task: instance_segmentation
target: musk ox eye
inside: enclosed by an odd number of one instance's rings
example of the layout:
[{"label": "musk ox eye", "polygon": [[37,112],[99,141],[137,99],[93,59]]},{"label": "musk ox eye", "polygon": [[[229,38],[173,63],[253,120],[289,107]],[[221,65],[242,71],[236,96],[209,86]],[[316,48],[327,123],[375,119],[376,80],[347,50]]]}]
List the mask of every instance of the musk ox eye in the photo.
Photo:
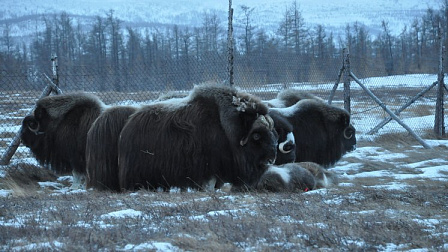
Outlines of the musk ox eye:
[{"label": "musk ox eye", "polygon": [[255,134],[252,134],[252,139],[255,141],[259,141],[261,138],[261,134],[257,133],[253,133]]},{"label": "musk ox eye", "polygon": [[37,123],[35,121],[31,121],[29,122],[28,123],[28,127],[33,128],[31,129],[36,129],[37,127]]}]

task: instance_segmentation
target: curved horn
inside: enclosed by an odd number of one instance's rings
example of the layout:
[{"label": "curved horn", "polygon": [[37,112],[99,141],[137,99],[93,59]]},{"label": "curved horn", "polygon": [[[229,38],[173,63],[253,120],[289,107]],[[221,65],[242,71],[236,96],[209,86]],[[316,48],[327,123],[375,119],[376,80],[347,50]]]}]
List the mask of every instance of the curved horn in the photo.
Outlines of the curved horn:
[{"label": "curved horn", "polygon": [[353,136],[353,131],[351,126],[350,126],[346,128],[345,129],[343,133],[345,139],[351,139]]},{"label": "curved horn", "polygon": [[295,144],[295,141],[294,136],[292,132],[291,132],[287,134],[287,139],[283,142],[279,144],[279,149],[282,153],[286,154],[291,152],[293,150],[292,146],[290,149],[285,149],[286,146],[291,146]]}]

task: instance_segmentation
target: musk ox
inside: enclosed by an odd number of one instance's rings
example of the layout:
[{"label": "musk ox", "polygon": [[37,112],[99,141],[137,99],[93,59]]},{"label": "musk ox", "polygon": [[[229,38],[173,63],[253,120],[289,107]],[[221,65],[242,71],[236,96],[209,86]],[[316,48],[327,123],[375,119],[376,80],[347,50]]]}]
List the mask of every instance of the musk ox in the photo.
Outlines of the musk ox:
[{"label": "musk ox", "polygon": [[[273,118],[275,124],[277,118],[282,117],[286,118],[293,128],[293,133],[295,140],[295,162],[315,162],[327,168],[333,166],[344,154],[353,150],[356,148],[355,128],[350,123],[350,115],[346,110],[327,104],[319,99],[302,99],[293,105],[288,107],[280,108],[269,108],[269,115]],[[282,152],[279,152],[278,158],[281,159]]]},{"label": "musk ox", "polygon": [[318,100],[322,102],[324,102],[324,100],[308,92],[298,90],[294,89],[286,89],[284,90],[283,90],[278,93],[276,98],[271,100],[265,101],[265,103],[269,106],[267,107],[278,108],[283,108],[292,106],[298,102],[298,101],[306,99],[311,99]]},{"label": "musk ox", "polygon": [[85,174],[85,150],[87,133],[92,123],[99,115],[102,111],[105,105],[95,96],[87,93],[73,93],[54,96],[45,97],[37,101],[33,115],[26,116],[23,121],[20,135],[22,143],[30,149],[34,156],[40,164],[48,167],[53,170],[58,174],[66,174],[72,172],[74,176],[74,180],[73,187],[78,187]]},{"label": "musk ox", "polygon": [[143,106],[129,118],[120,135],[118,147],[119,180],[120,188],[126,190],[135,190],[139,188],[146,188],[151,189],[160,188],[167,189],[171,187],[188,188],[202,188],[216,179],[220,184],[227,182],[237,186],[244,185],[254,186],[262,174],[275,159],[277,151],[277,135],[273,127],[273,121],[268,114],[268,108],[257,98],[251,95],[239,92],[233,88],[219,85],[201,85],[194,88],[187,97],[172,99],[149,105]]},{"label": "musk ox", "polygon": [[118,179],[118,141],[120,133],[130,115],[136,112],[137,108],[129,106],[114,106],[108,108],[95,120],[87,134],[86,151],[86,163],[87,179],[86,184],[87,188],[94,188],[102,190],[107,190],[120,191]]},{"label": "musk ox", "polygon": [[337,175],[325,169],[316,163],[308,162],[303,162],[301,163],[290,163],[278,166],[274,165],[270,166],[266,172],[261,177],[257,184],[257,189],[262,191],[275,192],[299,192],[312,190],[327,187],[338,184]]}]

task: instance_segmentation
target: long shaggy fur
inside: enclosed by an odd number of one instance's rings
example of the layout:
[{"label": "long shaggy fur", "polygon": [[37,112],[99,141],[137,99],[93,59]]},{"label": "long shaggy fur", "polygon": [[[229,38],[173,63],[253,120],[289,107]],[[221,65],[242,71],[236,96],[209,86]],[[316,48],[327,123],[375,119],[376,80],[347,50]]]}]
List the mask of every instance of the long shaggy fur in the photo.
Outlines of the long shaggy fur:
[{"label": "long shaggy fur", "polygon": [[299,101],[306,99],[311,99],[318,100],[322,102],[325,102],[322,99],[308,92],[303,91],[295,89],[287,89],[280,91],[275,99],[269,100],[265,102],[269,107],[279,108],[283,108],[292,106],[295,104]]},{"label": "long shaggy fur", "polygon": [[270,108],[269,114],[275,119],[280,116],[285,117],[293,126],[293,132],[295,140],[296,154],[296,162],[314,162],[328,168],[332,166],[347,152],[354,150],[356,146],[355,128],[350,124],[350,116],[348,112],[343,109],[329,105],[317,99],[303,99],[292,106],[284,108]]},{"label": "long shaggy fur", "polygon": [[29,148],[40,164],[47,166],[59,174],[66,174],[72,172],[80,174],[85,174],[85,149],[87,133],[92,123],[99,115],[105,106],[96,96],[85,93],[73,93],[61,95],[45,97],[37,101],[36,108],[33,115],[25,117],[22,123],[21,136],[22,143]]},{"label": "long shaggy fur", "polygon": [[315,189],[316,185],[316,180],[314,175],[308,170],[302,167],[297,163],[289,163],[284,165],[276,166],[270,166],[266,172],[262,175],[257,185],[257,189],[259,190],[271,192],[301,192]]},{"label": "long shaggy fur", "polygon": [[86,154],[87,188],[94,188],[102,190],[107,190],[120,191],[118,176],[118,141],[120,133],[128,119],[130,115],[134,113],[137,109],[136,107],[126,106],[115,106],[107,109],[97,118],[91,127],[87,135]]},{"label": "long shaggy fur", "polygon": [[226,86],[204,85],[195,87],[187,97],[167,100],[167,101],[145,106],[131,116],[121,132],[118,147],[119,178],[120,188],[127,190],[134,190],[142,187],[152,189],[160,187],[166,189],[172,186],[183,188],[189,187],[200,188],[213,179],[238,185],[246,184],[254,186],[263,172],[267,169],[268,163],[274,161],[276,153],[277,137],[272,124],[263,122],[260,118],[268,119],[267,115],[268,109],[257,97],[238,92],[234,89]]},{"label": "long shaggy fur", "polygon": [[298,192],[311,190],[330,187],[338,184],[338,179],[336,174],[323,168],[323,167],[315,163],[309,162],[303,162],[299,163],[290,163],[278,166],[270,166],[266,172],[261,177],[257,185],[257,189],[259,190],[271,192]]}]

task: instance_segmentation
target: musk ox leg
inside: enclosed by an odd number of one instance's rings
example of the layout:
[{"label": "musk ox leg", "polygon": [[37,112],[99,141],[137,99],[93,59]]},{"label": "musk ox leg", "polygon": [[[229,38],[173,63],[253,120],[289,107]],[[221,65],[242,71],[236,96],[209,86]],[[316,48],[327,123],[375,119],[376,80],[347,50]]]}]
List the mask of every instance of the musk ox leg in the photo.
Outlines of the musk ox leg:
[{"label": "musk ox leg", "polygon": [[202,188],[205,191],[210,192],[214,192],[215,188],[216,183],[217,185],[217,180],[215,176],[214,175],[211,179],[203,183]]},{"label": "musk ox leg", "polygon": [[79,189],[85,189],[86,187],[86,176],[84,173],[80,173],[74,170],[72,171],[73,177],[73,182],[71,187],[69,188],[74,190]]}]

